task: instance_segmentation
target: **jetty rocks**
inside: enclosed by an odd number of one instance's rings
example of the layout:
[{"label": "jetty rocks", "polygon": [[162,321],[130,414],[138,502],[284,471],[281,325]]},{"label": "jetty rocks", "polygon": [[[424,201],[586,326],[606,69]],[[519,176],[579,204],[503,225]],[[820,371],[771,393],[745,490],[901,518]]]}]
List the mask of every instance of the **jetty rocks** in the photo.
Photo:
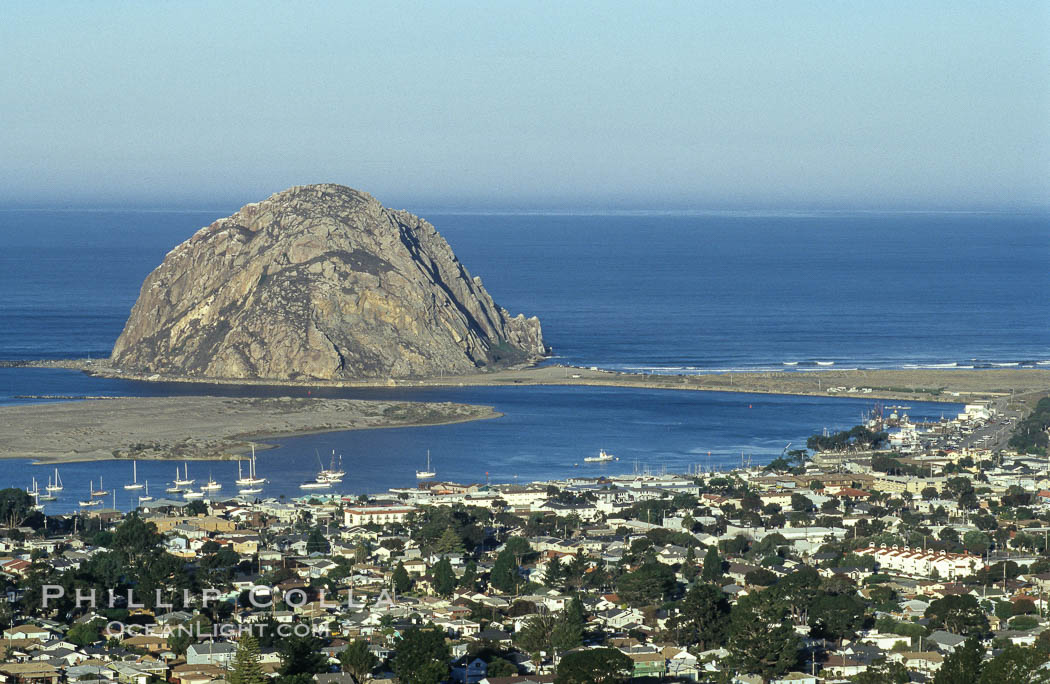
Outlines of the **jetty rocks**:
[{"label": "jetty rocks", "polygon": [[295,186],[212,223],[172,250],[146,280],[110,358],[113,365],[122,371],[223,379],[337,380],[426,377],[442,374],[462,374],[534,361],[548,353],[537,317],[512,316],[494,303],[477,276],[472,277],[433,225],[407,212],[387,209],[367,193],[334,184]]}]

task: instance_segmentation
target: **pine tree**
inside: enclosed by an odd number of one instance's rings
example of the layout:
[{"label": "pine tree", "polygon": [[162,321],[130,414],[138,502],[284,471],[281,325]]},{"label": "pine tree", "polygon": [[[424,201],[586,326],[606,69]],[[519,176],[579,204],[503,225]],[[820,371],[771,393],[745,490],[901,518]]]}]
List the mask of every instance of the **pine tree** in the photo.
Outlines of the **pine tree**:
[{"label": "pine tree", "polygon": [[399,562],[393,573],[392,579],[394,588],[397,594],[401,594],[407,592],[411,587],[412,581],[404,567],[402,562]]},{"label": "pine tree", "polygon": [[450,562],[447,558],[443,557],[433,568],[434,582],[434,588],[439,595],[445,597],[451,596],[455,589],[457,583],[455,575]]},{"label": "pine tree", "polygon": [[682,574],[687,582],[692,583],[699,574],[700,571],[697,564],[695,553],[693,547],[688,547],[687,555],[682,567]]},{"label": "pine tree", "polygon": [[267,677],[262,671],[258,642],[250,633],[240,637],[232,666],[226,677],[227,684],[265,684],[269,681]]},{"label": "pine tree", "polygon": [[459,587],[467,591],[473,592],[476,588],[477,574],[477,566],[474,561],[470,561],[465,566],[464,574],[459,578]]},{"label": "pine tree", "polygon": [[553,587],[558,587],[563,577],[563,569],[559,558],[556,556],[549,561],[543,577],[543,582],[546,586]]},{"label": "pine tree", "polygon": [[702,578],[704,582],[720,583],[723,578],[723,568],[721,559],[716,548],[713,546],[708,549],[703,564]]},{"label": "pine tree", "polygon": [[461,553],[464,549],[462,538],[455,531],[450,525],[445,530],[442,535],[435,544],[435,553],[442,554]]},{"label": "pine tree", "polygon": [[379,663],[379,659],[370,651],[368,642],[361,640],[356,640],[351,643],[340,653],[338,657],[343,671],[352,675],[356,681],[360,682],[364,681]]},{"label": "pine tree", "polygon": [[490,574],[490,584],[498,590],[507,593],[514,592],[518,581],[517,563],[513,551],[506,547],[497,557],[496,561]]}]

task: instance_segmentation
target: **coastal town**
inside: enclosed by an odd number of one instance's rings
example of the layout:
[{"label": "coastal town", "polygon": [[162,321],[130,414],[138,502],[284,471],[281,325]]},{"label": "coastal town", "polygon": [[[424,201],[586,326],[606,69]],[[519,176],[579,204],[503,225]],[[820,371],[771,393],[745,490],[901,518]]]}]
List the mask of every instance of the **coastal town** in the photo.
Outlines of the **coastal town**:
[{"label": "coastal town", "polygon": [[959,415],[928,426],[910,423],[905,407],[877,407],[865,423],[840,433],[814,435],[807,444],[760,466],[607,476],[581,471],[576,478],[527,484],[452,483],[435,480],[367,496],[311,495],[296,499],[151,499],[130,514],[103,508],[46,518],[23,489],[0,491],[3,641],[0,678],[13,684],[80,682],[207,684],[396,682],[429,683],[684,681],[753,683],[1045,681],[1049,676],[1050,518],[1049,398],[1017,412],[989,402],[967,405]]}]

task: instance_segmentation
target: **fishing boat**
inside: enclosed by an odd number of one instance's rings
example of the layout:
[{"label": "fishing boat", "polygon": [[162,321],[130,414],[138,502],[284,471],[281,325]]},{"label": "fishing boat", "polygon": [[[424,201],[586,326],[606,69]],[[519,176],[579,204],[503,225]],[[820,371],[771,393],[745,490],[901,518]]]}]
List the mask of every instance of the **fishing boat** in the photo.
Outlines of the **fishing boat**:
[{"label": "fishing boat", "polygon": [[100,497],[108,495],[110,493],[104,489],[102,477],[100,475],[100,485],[98,490],[94,490],[93,487],[90,493],[91,497]]},{"label": "fishing boat", "polygon": [[[101,500],[90,498],[87,500],[80,500],[78,504],[82,507],[89,507],[98,506],[102,504]],[[89,485],[89,493],[92,498],[95,494],[95,492],[92,479]]]},{"label": "fishing boat", "polygon": [[179,477],[177,468],[176,478],[173,483],[174,485],[179,487],[191,485],[196,481],[188,478],[188,463],[184,463],[184,469],[185,473],[182,478]]},{"label": "fishing boat", "polygon": [[148,481],[146,479],[145,486],[145,491],[144,495],[139,496],[138,501],[141,502],[150,501],[154,498],[149,494]]},{"label": "fishing boat", "polygon": [[209,472],[209,480],[206,484],[201,486],[201,491],[217,491],[222,488],[222,484],[214,480],[213,476]]},{"label": "fishing boat", "polygon": [[427,450],[427,454],[426,469],[421,471],[416,471],[416,478],[421,479],[431,479],[435,477],[436,473],[431,469],[430,458],[430,450]]},{"label": "fishing boat", "polygon": [[248,487],[266,483],[266,479],[257,477],[256,464],[256,458],[254,445],[252,445],[252,455],[249,464],[249,473],[247,477],[244,477],[241,470],[241,461],[238,459],[238,478],[235,483],[239,486]]},{"label": "fishing boat", "polygon": [[128,484],[124,485],[124,490],[133,490],[142,489],[143,485],[137,482],[137,461],[133,461],[133,483]]},{"label": "fishing boat", "polygon": [[608,462],[616,460],[614,456],[608,453],[602,448],[597,456],[590,456],[584,458],[584,462],[592,463],[597,462]]},{"label": "fishing boat", "polygon": [[57,466],[54,473],[54,482],[52,483],[50,479],[48,484],[45,491],[52,492],[62,491],[63,487],[61,479],[59,473]]}]

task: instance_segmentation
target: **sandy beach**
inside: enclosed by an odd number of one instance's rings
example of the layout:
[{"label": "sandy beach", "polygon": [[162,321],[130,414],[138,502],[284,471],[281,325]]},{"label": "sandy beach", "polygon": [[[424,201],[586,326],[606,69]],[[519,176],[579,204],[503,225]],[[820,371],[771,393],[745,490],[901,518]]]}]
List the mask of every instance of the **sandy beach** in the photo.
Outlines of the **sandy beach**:
[{"label": "sandy beach", "polygon": [[134,374],[110,367],[106,360],[77,360],[22,362],[23,366],[77,369],[98,376],[150,381],[305,387],[375,387],[557,385],[614,386],[657,389],[742,392],[818,396],[837,396],[895,400],[958,402],[993,399],[1017,395],[1034,395],[1050,391],[1050,369],[935,369],[795,371],[690,375],[657,375],[616,372],[558,365],[549,365],[439,378],[353,381],[328,381],[234,380]]},{"label": "sandy beach", "polygon": [[447,424],[500,416],[491,407],[450,403],[427,403],[299,398],[189,397],[96,399],[83,401],[0,407],[0,458],[30,458],[42,462],[63,462],[118,458],[151,459],[228,459],[249,450],[254,441],[284,436],[331,431]]}]

